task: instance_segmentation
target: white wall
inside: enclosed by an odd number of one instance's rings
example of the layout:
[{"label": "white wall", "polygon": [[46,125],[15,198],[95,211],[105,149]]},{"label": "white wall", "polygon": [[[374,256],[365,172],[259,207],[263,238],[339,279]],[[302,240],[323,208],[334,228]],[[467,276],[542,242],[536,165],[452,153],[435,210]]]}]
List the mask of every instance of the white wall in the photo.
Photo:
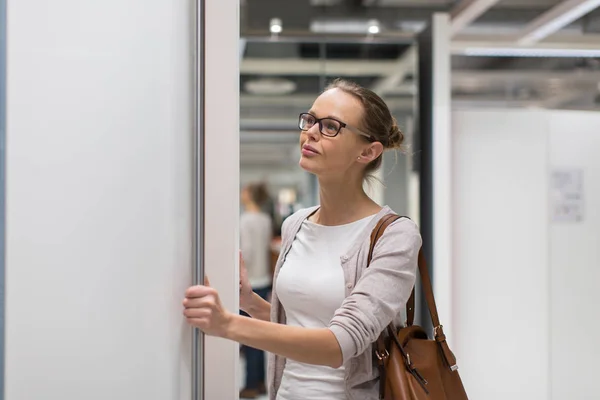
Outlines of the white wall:
[{"label": "white wall", "polygon": [[550,168],[582,169],[584,176],[583,186],[584,206],[583,221],[574,223],[552,223],[550,230],[549,252],[550,258],[551,327],[550,331],[551,347],[551,380],[552,400],[566,399],[583,400],[598,398],[597,379],[599,369],[597,362],[600,357],[600,343],[595,332],[600,331],[599,311],[600,299],[600,143],[600,113],[580,112],[553,112],[550,119]]},{"label": "white wall", "polygon": [[[108,0],[100,2],[21,0],[8,2],[7,184],[6,267],[6,400],[189,399],[191,386],[191,330],[183,320],[181,300],[191,282],[192,212],[193,59],[194,15],[193,0]],[[208,176],[205,205],[207,212],[207,269],[226,306],[236,310],[238,165],[237,70],[237,1],[208,2],[208,30],[218,28],[219,35],[208,33],[212,41],[205,51],[213,60],[207,67],[207,114],[212,115],[207,120],[207,168],[228,171],[230,181]],[[237,391],[236,344],[208,339],[207,344],[207,399],[235,398]],[[232,150],[221,158],[217,155],[224,147]]]},{"label": "white wall", "polygon": [[433,191],[432,209],[433,250],[432,254],[435,271],[432,278],[436,301],[441,323],[445,325],[445,333],[448,338],[449,343],[453,343],[454,328],[452,310],[450,306],[452,297],[452,268],[451,264],[452,254],[452,209],[451,196],[453,183],[451,169],[452,164],[451,99],[452,84],[451,77],[451,53],[450,49],[451,27],[450,15],[446,13],[435,13],[432,19],[432,52],[431,61],[434,66],[432,74],[432,138],[432,171]]},{"label": "white wall", "polygon": [[[205,0],[206,37],[205,56],[206,69],[205,96],[205,166],[206,170],[205,205],[205,268],[212,285],[217,288],[224,306],[236,314],[239,309],[238,230],[239,210],[239,186],[240,174],[239,149],[240,145],[239,126],[239,0]],[[205,345],[205,400],[238,399],[238,375],[239,344],[208,336]]]},{"label": "white wall", "polygon": [[453,297],[454,333],[453,348],[457,355],[460,372],[470,398],[490,400],[515,400],[548,399],[549,300],[548,289],[547,157],[548,123],[543,114],[530,111],[511,112],[503,111],[458,111],[453,114],[453,214],[454,284]]},{"label": "white wall", "polygon": [[[455,331],[454,345],[465,384],[471,399],[590,399],[598,397],[595,383],[596,361],[600,355],[600,346],[593,336],[599,327],[597,306],[600,302],[598,287],[600,280],[600,213],[597,206],[600,202],[600,135],[597,128],[600,124],[600,113],[522,110],[470,111],[455,111],[453,118],[454,240],[455,295],[453,300]],[[584,219],[580,222],[552,222],[550,173],[557,168],[581,169],[584,173]]]}]

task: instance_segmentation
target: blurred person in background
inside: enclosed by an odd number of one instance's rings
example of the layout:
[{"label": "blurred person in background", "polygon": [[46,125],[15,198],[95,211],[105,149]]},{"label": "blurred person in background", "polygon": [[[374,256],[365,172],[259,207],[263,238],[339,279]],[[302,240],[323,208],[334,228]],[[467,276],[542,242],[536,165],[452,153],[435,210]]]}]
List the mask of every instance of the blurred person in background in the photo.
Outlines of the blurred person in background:
[{"label": "blurred person in background", "polygon": [[[248,282],[255,293],[263,299],[267,299],[272,286],[271,261],[272,217],[265,211],[270,199],[265,183],[254,183],[244,187],[241,192],[241,202],[243,206],[243,211],[240,218],[240,248],[245,261]],[[246,373],[244,387],[240,393],[240,398],[255,399],[258,395],[266,393],[265,376],[265,355],[263,351],[252,347],[242,346],[246,361],[245,369]]]}]

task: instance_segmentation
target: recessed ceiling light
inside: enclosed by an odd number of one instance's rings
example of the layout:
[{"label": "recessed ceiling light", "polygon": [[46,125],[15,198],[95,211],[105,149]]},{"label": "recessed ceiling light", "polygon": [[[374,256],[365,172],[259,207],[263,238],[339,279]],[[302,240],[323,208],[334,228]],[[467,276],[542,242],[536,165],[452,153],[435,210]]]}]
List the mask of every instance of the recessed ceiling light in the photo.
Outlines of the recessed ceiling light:
[{"label": "recessed ceiling light", "polygon": [[371,19],[373,20],[369,20],[368,25],[368,33],[373,34],[377,34],[380,32],[380,28],[379,21],[375,19]]},{"label": "recessed ceiling light", "polygon": [[281,78],[261,78],[253,80],[247,81],[244,86],[245,90],[250,93],[258,95],[280,95],[292,93],[296,90],[296,83],[290,80]]},{"label": "recessed ceiling light", "polygon": [[282,32],[282,23],[281,19],[277,18],[272,18],[270,21],[270,32],[274,34],[277,34]]}]

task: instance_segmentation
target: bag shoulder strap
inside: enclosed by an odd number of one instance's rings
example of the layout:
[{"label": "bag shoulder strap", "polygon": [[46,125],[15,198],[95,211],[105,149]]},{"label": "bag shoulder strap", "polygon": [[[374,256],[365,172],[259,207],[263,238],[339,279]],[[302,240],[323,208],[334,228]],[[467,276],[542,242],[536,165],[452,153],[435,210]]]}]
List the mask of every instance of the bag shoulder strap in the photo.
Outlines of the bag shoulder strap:
[{"label": "bag shoulder strap", "polygon": [[[399,216],[395,214],[388,214],[381,219],[373,230],[371,234],[370,248],[368,253],[367,268],[368,268],[372,260],[375,245],[379,239],[383,234],[389,225],[401,218],[407,218],[409,217]],[[406,310],[407,318],[406,325],[411,326],[414,321],[415,297],[415,288],[413,287],[411,294],[406,304]]]},{"label": "bag shoulder strap", "polygon": [[[445,358],[452,370],[456,368],[456,361],[445,340],[446,338],[443,332],[443,327],[440,323],[429,273],[426,263],[422,248],[420,248],[418,258],[418,266],[421,279],[421,283],[428,307],[434,328],[434,339],[441,345]],[[375,246],[389,225],[401,218],[409,218],[399,216],[395,214],[388,214],[380,220],[372,232],[370,246],[367,263],[367,269],[371,262]],[[406,305],[407,317],[407,326],[411,326],[414,321],[415,288],[414,286]],[[383,344],[383,331],[378,342]],[[393,328],[392,324],[389,325]]]}]

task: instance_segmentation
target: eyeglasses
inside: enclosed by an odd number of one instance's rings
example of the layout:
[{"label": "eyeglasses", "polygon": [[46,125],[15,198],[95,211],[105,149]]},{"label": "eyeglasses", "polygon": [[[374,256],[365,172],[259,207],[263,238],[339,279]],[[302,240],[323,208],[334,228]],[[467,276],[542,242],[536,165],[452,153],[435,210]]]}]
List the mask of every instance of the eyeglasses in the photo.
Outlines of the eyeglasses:
[{"label": "eyeglasses", "polygon": [[334,137],[338,135],[342,128],[346,128],[360,135],[367,137],[370,141],[375,141],[374,137],[362,131],[336,119],[328,117],[319,119],[309,113],[300,113],[298,126],[302,131],[306,131],[313,127],[316,123],[319,125],[319,130],[322,135],[329,137]]}]

